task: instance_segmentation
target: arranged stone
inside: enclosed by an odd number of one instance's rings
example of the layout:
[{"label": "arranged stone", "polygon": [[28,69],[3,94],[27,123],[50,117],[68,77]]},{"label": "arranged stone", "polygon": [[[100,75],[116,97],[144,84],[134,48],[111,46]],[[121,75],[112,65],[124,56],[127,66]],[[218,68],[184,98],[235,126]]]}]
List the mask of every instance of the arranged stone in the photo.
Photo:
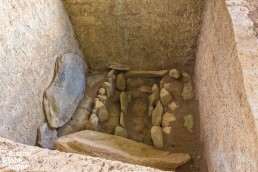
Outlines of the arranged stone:
[{"label": "arranged stone", "polygon": [[38,129],[38,140],[37,144],[38,143],[40,147],[49,149],[53,149],[54,143],[54,142],[57,138],[57,131],[54,129],[49,128],[48,124],[46,123],[42,124]]},{"label": "arranged stone", "polygon": [[182,73],[183,79],[183,83],[187,83],[191,82],[191,78],[189,74],[185,72]]},{"label": "arranged stone", "polygon": [[187,83],[184,83],[184,86],[182,96],[184,100],[189,100],[193,99],[194,95],[193,88],[193,86],[191,82]]},{"label": "arranged stone", "polygon": [[169,76],[176,79],[180,78],[180,72],[176,69],[171,69],[169,72]]},{"label": "arranged stone", "polygon": [[108,119],[109,115],[107,110],[105,106],[102,102],[98,101],[96,101],[95,107],[97,111],[97,114],[99,118],[99,121],[103,122],[101,121],[106,121]]},{"label": "arranged stone", "polygon": [[153,106],[149,106],[148,113],[148,114],[151,118],[154,108]]},{"label": "arranged stone", "polygon": [[152,93],[152,89],[148,86],[144,85],[142,86],[138,89],[141,93]]},{"label": "arranged stone", "polygon": [[150,78],[157,77],[161,78],[159,77],[164,77],[167,73],[168,75],[168,70],[152,71],[146,71],[138,70],[140,71],[132,70],[127,72],[126,71],[125,76],[129,78],[132,77],[145,77]]},{"label": "arranged stone", "polygon": [[184,117],[184,125],[187,129],[188,131],[193,132],[193,127],[194,123],[193,116],[190,114]]},{"label": "arranged stone", "polygon": [[164,107],[166,107],[168,103],[170,103],[172,100],[173,99],[169,92],[163,88],[162,88],[160,92],[160,99]]},{"label": "arranged stone", "polygon": [[119,126],[118,126],[115,128],[114,135],[122,137],[127,138],[127,132],[123,127]]},{"label": "arranged stone", "polygon": [[106,91],[104,88],[100,88],[99,91],[99,95],[105,95]]},{"label": "arranged stone", "polygon": [[160,90],[157,84],[154,84],[152,88],[152,93],[156,95],[157,96],[159,96],[160,92]]},{"label": "arranged stone", "polygon": [[113,65],[112,65],[107,66],[111,69],[122,71],[129,71],[130,69],[128,66],[119,64],[115,64]]},{"label": "arranged stone", "polygon": [[51,84],[46,90],[44,94],[44,110],[49,124],[51,128],[57,128],[62,126],[70,120],[76,109],[81,99],[83,98],[85,89],[85,75],[83,63],[82,59],[78,56],[74,54],[70,53],[62,56],[57,59],[55,70],[56,68],[55,78]]},{"label": "arranged stone", "polygon": [[111,97],[112,95],[113,97],[113,88],[112,84],[108,82],[104,82],[102,86],[105,90],[106,92],[107,98]]},{"label": "arranged stone", "polygon": [[116,78],[117,71],[113,69],[112,70],[111,69],[107,75],[107,78],[112,78],[114,81]]},{"label": "arranged stone", "polygon": [[121,92],[120,97],[121,111],[126,114],[127,113],[128,103],[128,98],[126,93],[125,92]]},{"label": "arranged stone", "polygon": [[108,98],[104,95],[98,95],[98,97],[99,101],[103,103],[105,105],[106,105],[107,99]]},{"label": "arranged stone", "polygon": [[116,84],[116,88],[122,91],[124,91],[126,88],[126,84],[125,77],[124,73],[121,73],[117,75]]},{"label": "arranged stone", "polygon": [[174,102],[170,102],[172,103],[168,104],[168,108],[172,111],[175,111],[179,106]]},{"label": "arranged stone", "polygon": [[160,94],[160,90],[157,84],[154,84],[152,88],[152,93],[148,98],[150,106],[155,106],[158,100],[159,100]]},{"label": "arranged stone", "polygon": [[99,119],[97,115],[96,114],[92,114],[89,119],[89,126],[85,127],[90,129],[93,130],[97,130]]},{"label": "arranged stone", "polygon": [[120,114],[120,125],[125,128],[124,117],[124,113],[122,111]]},{"label": "arranged stone", "polygon": [[162,117],[162,127],[164,128],[165,127],[169,127],[171,123],[172,122],[176,121],[176,119],[175,115],[174,115],[171,113],[166,112]]},{"label": "arranged stone", "polygon": [[163,113],[163,107],[161,103],[160,102],[159,100],[158,102],[154,110],[153,109],[152,118],[152,122],[153,126],[160,126],[161,122],[161,120]]},{"label": "arranged stone", "polygon": [[[108,78],[108,82],[111,84],[112,88],[113,89],[115,88],[114,81],[114,79],[110,78]],[[111,90],[113,91],[115,90],[113,90]]]},{"label": "arranged stone", "polygon": [[155,147],[158,148],[162,148],[163,146],[163,131],[161,127],[157,126],[153,126],[151,129],[151,137],[153,141]]},{"label": "arranged stone", "polygon": [[171,87],[171,83],[164,83],[164,88],[165,90],[169,90]]},{"label": "arranged stone", "polygon": [[165,134],[169,135],[171,131],[171,127],[166,127],[162,129]]},{"label": "arranged stone", "polygon": [[106,159],[122,161],[128,163],[142,165],[165,170],[173,170],[178,167],[186,163],[190,160],[190,156],[188,154],[180,153],[174,153],[163,151],[156,149],[151,146],[133,141],[125,138],[107,134],[93,131],[86,130],[59,138],[57,140],[55,143],[55,149],[65,152],[72,153],[76,153],[86,155],[94,156]]}]

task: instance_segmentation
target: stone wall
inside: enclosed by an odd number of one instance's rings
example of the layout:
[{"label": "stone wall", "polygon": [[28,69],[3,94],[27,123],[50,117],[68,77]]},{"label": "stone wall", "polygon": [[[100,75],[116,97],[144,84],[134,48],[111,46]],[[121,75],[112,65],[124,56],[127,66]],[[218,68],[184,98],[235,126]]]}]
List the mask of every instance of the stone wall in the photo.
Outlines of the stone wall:
[{"label": "stone wall", "polygon": [[69,15],[79,41],[82,47],[87,62],[91,68],[99,69],[114,63],[125,64],[134,69],[158,69],[169,68],[175,65],[182,65],[192,63],[195,57],[196,42],[200,27],[204,0],[196,0],[192,1],[186,0],[178,0],[174,1],[164,0],[147,0],[143,1],[127,0],[63,0]]},{"label": "stone wall", "polygon": [[57,56],[69,52],[76,52],[81,55],[77,42],[74,37],[74,33],[68,17],[61,1],[57,0],[40,0],[6,0],[0,2],[0,18],[1,22],[0,29],[0,136],[19,142],[34,145],[36,141],[36,135],[37,129],[45,120],[42,103],[43,99],[43,94],[53,78],[55,62]]},{"label": "stone wall", "polygon": [[257,59],[258,51],[258,42],[253,31],[253,24],[248,16],[248,10],[246,1],[239,1],[209,0],[206,4],[204,12],[203,24],[199,41],[195,70],[197,95],[199,100],[199,105],[202,133],[202,139],[204,139],[206,156],[208,163],[209,171],[223,171],[227,172],[258,171],[258,145],[256,125],[257,115],[257,84],[257,74],[258,64]]}]

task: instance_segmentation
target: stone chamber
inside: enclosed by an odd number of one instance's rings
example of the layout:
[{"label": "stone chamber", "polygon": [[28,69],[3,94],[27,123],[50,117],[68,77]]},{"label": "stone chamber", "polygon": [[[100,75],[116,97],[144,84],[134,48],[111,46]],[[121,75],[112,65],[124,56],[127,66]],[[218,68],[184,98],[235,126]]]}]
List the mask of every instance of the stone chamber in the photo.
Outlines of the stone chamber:
[{"label": "stone chamber", "polygon": [[258,42],[258,3],[254,0],[198,0],[194,1],[180,0],[172,1],[166,0],[146,1],[124,0],[45,0],[41,1],[31,0],[23,1],[7,0],[0,3],[1,30],[0,35],[0,91],[0,171],[154,171],[200,172],[213,171],[254,171],[258,171],[258,122],[257,70]]}]

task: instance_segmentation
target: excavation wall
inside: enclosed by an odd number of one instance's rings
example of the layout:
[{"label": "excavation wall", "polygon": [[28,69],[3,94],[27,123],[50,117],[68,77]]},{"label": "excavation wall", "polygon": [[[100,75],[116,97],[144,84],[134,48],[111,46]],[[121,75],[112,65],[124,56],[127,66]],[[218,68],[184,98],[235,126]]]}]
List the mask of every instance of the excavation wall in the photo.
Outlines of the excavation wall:
[{"label": "excavation wall", "polygon": [[202,134],[203,141],[204,139],[206,156],[208,163],[209,171],[234,171],[238,172],[245,171],[258,171],[258,144],[255,120],[257,120],[257,68],[258,42],[253,31],[253,23],[248,16],[249,10],[247,1],[229,1],[226,3],[222,0],[209,0],[205,6],[203,24],[199,41],[195,70],[197,93],[199,100],[199,104]]},{"label": "excavation wall", "polygon": [[162,0],[147,0],[143,1],[129,0],[63,0],[75,30],[78,39],[82,47],[87,62],[91,68],[99,69],[104,68],[110,64],[117,63],[125,64],[134,69],[158,69],[169,68],[175,65],[188,64],[193,62],[195,55],[197,35],[200,29],[202,11],[203,9],[204,0],[197,0],[193,1],[185,0],[176,1]]}]

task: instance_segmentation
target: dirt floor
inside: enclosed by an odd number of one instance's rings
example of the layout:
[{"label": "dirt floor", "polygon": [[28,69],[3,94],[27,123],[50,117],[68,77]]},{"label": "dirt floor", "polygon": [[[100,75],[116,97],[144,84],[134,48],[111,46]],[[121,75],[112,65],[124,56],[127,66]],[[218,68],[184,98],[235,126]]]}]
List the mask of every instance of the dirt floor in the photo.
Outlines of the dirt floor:
[{"label": "dirt floor", "polygon": [[[149,106],[148,97],[151,93],[142,93],[139,91],[139,87],[144,86],[151,88],[155,83],[162,87],[166,84],[167,92],[168,90],[173,97],[173,101],[179,106],[173,113],[176,117],[176,121],[171,124],[172,129],[170,134],[164,137],[164,147],[162,150],[181,153],[188,153],[193,158],[190,162],[176,169],[177,172],[206,172],[207,170],[206,164],[203,158],[203,145],[200,141],[200,128],[198,108],[198,103],[195,99],[188,101],[182,100],[183,83],[181,78],[177,80],[172,78],[167,75],[161,80],[161,78],[127,78],[126,83],[127,85],[126,92],[132,94],[132,99],[128,107],[128,112],[125,117],[125,127],[128,133],[128,138],[132,140],[154,146],[151,139],[150,131],[152,126],[151,119],[148,114],[148,108]],[[111,134],[114,134],[114,128],[119,125],[120,107],[120,103],[119,96],[121,92],[116,90],[113,97],[109,98],[108,101],[107,108],[110,116],[108,121],[100,123],[99,131]],[[193,132],[188,131],[184,126],[184,116],[188,115],[192,113],[194,120],[194,125]],[[188,72],[187,68],[182,68],[178,70]]]}]

